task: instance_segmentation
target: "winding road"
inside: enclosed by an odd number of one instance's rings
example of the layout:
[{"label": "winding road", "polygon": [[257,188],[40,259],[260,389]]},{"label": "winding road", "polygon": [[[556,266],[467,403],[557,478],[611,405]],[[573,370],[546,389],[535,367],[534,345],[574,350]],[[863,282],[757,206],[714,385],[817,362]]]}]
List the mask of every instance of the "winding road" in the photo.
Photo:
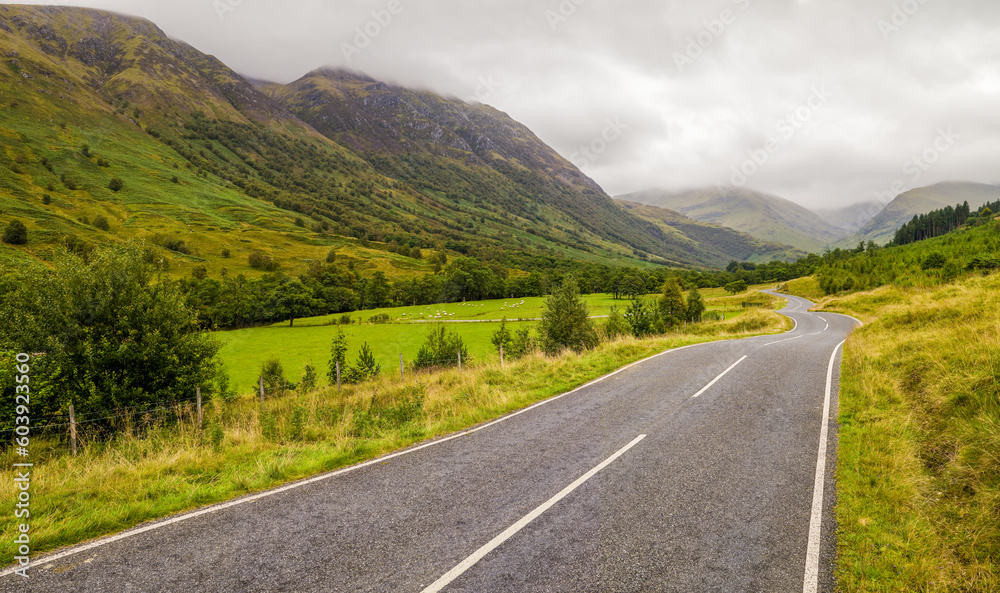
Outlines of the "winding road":
[{"label": "winding road", "polygon": [[809,301],[783,295],[790,302],[782,312],[797,323],[790,333],[697,345],[665,352],[582,387],[473,430],[286,487],[182,515],[35,561],[29,581],[8,573],[0,577],[0,591],[79,592],[479,592],[833,592],[836,415],[840,346],[858,322],[846,316],[808,312]]}]

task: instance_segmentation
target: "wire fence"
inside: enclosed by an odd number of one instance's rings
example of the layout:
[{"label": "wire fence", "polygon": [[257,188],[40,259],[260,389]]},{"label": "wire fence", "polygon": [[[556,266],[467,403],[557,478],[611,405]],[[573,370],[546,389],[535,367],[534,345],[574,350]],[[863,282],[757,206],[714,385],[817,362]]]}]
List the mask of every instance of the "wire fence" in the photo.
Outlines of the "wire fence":
[{"label": "wire fence", "polygon": [[[17,438],[30,435],[32,440],[32,453],[38,455],[40,445],[50,454],[59,450],[75,454],[79,441],[101,441],[125,431],[142,432],[154,426],[194,420],[198,428],[203,428],[203,405],[209,402],[213,394],[206,392],[204,399],[199,388],[194,397],[159,401],[132,407],[121,407],[89,415],[76,413],[72,404],[59,413],[38,417],[31,417],[29,425],[17,425],[12,422],[5,422],[6,428],[0,429],[0,453],[17,447]],[[453,356],[424,357],[407,361],[400,353],[397,379],[404,382],[411,374],[451,368],[461,371],[477,365],[488,359],[456,350]],[[263,375],[257,379],[261,407],[267,397],[284,393],[289,389],[299,389],[303,383],[291,383],[283,377],[279,381],[267,380]],[[359,385],[379,377],[390,377],[397,372],[392,366],[381,366],[378,376],[362,372],[359,380],[353,379],[359,375],[350,376],[351,364],[339,370],[344,385]],[[330,386],[341,390],[341,381],[330,380]]]}]

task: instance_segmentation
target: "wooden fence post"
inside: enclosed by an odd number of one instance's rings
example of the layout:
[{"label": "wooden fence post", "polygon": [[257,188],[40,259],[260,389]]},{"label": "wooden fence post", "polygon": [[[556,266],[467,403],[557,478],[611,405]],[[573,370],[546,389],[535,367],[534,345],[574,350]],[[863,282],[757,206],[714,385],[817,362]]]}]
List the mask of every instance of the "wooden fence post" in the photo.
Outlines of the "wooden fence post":
[{"label": "wooden fence post", "polygon": [[341,372],[340,363],[338,360],[336,363],[336,373],[337,387],[337,391],[340,392],[341,388]]},{"label": "wooden fence post", "polygon": [[499,346],[500,362],[502,370],[504,367],[505,369],[504,353],[503,349],[503,345],[502,342]]},{"label": "wooden fence post", "polygon": [[458,369],[460,373],[462,369],[462,366],[461,349],[459,347],[458,352]]},{"label": "wooden fence post", "polygon": [[260,404],[261,408],[263,411],[264,401],[264,383],[263,378],[261,375],[259,378],[259,382]]},{"label": "wooden fence post", "polygon": [[203,420],[202,401],[201,390],[199,385],[196,389],[197,401],[197,407],[198,425],[199,429],[203,428]]},{"label": "wooden fence post", "polygon": [[404,369],[404,364],[403,357],[402,353],[399,354],[400,364],[400,370],[401,380],[405,380]]},{"label": "wooden fence post", "polygon": [[69,408],[70,427],[71,451],[73,456],[77,456],[77,430],[75,420],[74,404],[70,403]]}]

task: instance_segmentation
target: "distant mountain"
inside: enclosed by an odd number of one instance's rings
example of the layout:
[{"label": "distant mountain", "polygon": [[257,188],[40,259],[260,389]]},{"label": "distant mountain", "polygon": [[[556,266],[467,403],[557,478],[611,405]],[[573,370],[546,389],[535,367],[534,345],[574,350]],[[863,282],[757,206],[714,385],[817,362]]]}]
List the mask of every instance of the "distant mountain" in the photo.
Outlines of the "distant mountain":
[{"label": "distant mountain", "polygon": [[844,235],[843,231],[802,206],[776,196],[736,187],[723,189],[709,188],[674,193],[662,190],[649,190],[617,197],[623,200],[667,208],[699,221],[714,223],[747,233],[760,240],[788,245],[810,252],[821,251]]},{"label": "distant mountain", "polygon": [[1000,199],[1000,186],[966,182],[943,182],[935,185],[913,189],[899,195],[876,216],[858,231],[840,242],[841,246],[854,246],[861,242],[873,241],[879,245],[893,240],[896,230],[915,216],[948,206],[952,206],[968,201],[970,206],[975,209],[986,203]]},{"label": "distant mountain", "polygon": [[838,208],[812,209],[816,214],[825,221],[838,228],[847,234],[854,234],[877,215],[883,209],[884,205],[877,201],[873,200],[853,204]]},{"label": "distant mountain", "polygon": [[672,210],[623,200],[616,200],[621,207],[636,215],[659,225],[665,232],[670,243],[677,245],[679,251],[688,255],[697,265],[713,268],[722,268],[732,261],[765,262],[775,260],[793,261],[806,256],[806,252],[790,246],[771,242],[763,242],[749,235],[724,226],[697,221]]},{"label": "distant mountain", "polygon": [[582,261],[615,265],[648,261],[696,266],[695,260],[676,250],[661,227],[619,208],[601,188],[520,124],[495,109],[394,86],[348,71],[318,70],[287,86],[247,80],[213,57],[170,37],[149,21],[103,11],[55,6],[0,5],[0,126],[0,225],[16,218],[28,226],[30,239],[26,248],[0,244],[0,262],[45,258],[57,244],[74,247],[139,239],[158,249],[177,275],[203,265],[210,273],[249,272],[248,255],[259,250],[293,272],[324,258],[332,248],[357,271],[377,269],[391,275],[411,276],[434,269],[427,261],[409,257],[421,249],[471,255],[505,268],[552,266],[559,262]]}]

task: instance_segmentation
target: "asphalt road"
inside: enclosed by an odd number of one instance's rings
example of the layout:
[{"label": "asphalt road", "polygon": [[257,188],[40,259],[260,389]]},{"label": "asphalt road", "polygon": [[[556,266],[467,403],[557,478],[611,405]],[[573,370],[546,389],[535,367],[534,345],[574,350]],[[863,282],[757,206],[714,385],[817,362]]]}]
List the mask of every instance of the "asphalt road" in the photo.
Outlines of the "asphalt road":
[{"label": "asphalt road", "polygon": [[789,334],[699,345],[671,351],[628,368],[591,385],[478,430],[347,471],[205,512],[46,562],[37,558],[28,581],[13,575],[0,576],[0,591],[79,592],[509,592],[809,591],[807,560],[828,375],[833,379],[826,457],[819,473],[825,481],[813,531],[818,591],[833,591],[836,414],[837,348],[858,322],[842,315],[807,313],[809,301],[790,296],[785,313],[798,324]]}]

